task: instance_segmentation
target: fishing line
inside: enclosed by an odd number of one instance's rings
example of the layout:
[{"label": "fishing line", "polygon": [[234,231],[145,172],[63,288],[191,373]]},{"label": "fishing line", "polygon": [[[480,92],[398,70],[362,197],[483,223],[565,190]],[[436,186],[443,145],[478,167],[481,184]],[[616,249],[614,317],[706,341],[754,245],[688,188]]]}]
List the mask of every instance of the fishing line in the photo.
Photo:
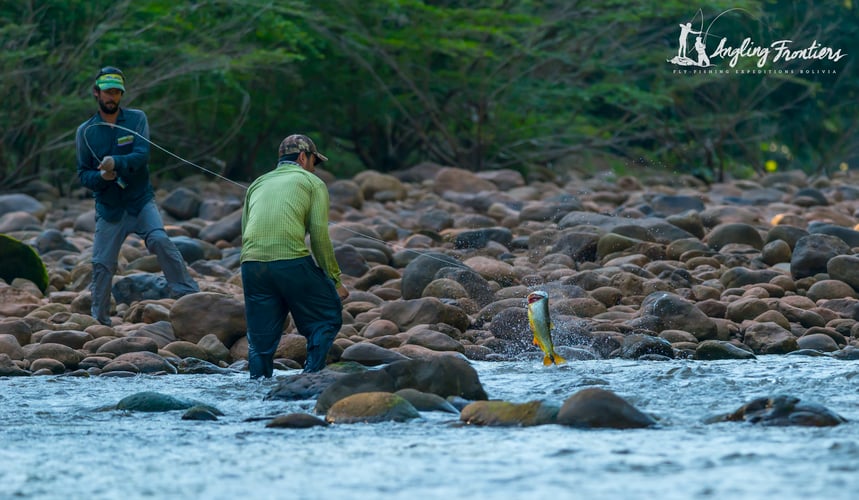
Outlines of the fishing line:
[{"label": "fishing line", "polygon": [[[92,127],[97,126],[105,126],[119,129],[133,134],[161,151],[178,160],[223,180],[247,190],[247,186],[203,167],[174,153],[155,143],[138,132],[123,126],[106,122],[97,122],[91,124],[84,129],[82,133],[85,143],[94,158],[99,159],[98,155],[94,151],[89,143],[86,132]],[[339,223],[329,222],[329,226],[334,226],[357,235],[361,237],[381,243],[395,250],[397,249],[386,241],[349,228]],[[468,266],[459,262],[453,262],[439,258],[429,254],[397,245],[401,250],[424,256],[443,263],[462,267],[468,269],[472,269]]]}]

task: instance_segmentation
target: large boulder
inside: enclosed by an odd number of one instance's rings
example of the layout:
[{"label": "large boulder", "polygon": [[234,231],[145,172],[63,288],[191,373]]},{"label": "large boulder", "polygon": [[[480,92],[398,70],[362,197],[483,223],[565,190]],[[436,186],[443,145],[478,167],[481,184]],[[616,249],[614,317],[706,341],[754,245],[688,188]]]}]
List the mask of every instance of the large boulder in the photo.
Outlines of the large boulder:
[{"label": "large boulder", "polygon": [[173,327],[176,339],[196,343],[208,334],[213,334],[228,348],[237,340],[246,334],[246,324],[244,312],[244,304],[231,296],[212,292],[202,292],[184,296],[175,302],[170,312],[170,321]]}]

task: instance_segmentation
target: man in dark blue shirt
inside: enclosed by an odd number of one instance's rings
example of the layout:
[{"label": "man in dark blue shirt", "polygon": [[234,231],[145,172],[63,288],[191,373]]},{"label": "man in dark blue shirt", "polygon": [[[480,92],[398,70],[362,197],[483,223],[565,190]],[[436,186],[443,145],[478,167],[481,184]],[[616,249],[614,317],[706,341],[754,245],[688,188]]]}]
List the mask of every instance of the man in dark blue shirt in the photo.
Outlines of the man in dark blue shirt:
[{"label": "man in dark blue shirt", "polygon": [[96,230],[93,243],[92,308],[92,316],[103,324],[110,325],[110,294],[112,278],[116,270],[119,251],[126,237],[133,231],[143,239],[148,250],[155,254],[166,278],[169,296],[176,297],[199,291],[199,287],[189,274],[181,254],[165,232],[162,219],[155,204],[153,190],[150,182],[148,164],[150,148],[148,121],[142,110],[121,108],[119,104],[125,90],[124,74],[116,67],[104,67],[98,74],[92,91],[98,105],[98,112],[77,129],[76,140],[78,177],[82,185],[93,191],[96,205]]}]

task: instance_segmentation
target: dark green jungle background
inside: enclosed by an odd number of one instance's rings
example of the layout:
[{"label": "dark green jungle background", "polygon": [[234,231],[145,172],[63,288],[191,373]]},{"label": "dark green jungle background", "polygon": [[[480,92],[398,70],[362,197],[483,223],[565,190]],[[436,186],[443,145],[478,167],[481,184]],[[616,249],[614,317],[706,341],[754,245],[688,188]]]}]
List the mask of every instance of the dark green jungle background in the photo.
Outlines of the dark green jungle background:
[{"label": "dark green jungle background", "polygon": [[[326,168],[337,176],[348,176],[367,168],[390,172],[427,161],[475,170],[513,168],[528,174],[575,169],[585,173],[609,170],[621,175],[641,168],[693,174],[707,180],[755,176],[767,165],[819,174],[859,165],[859,73],[859,22],[854,1],[715,1],[698,4],[677,0],[639,2],[555,0],[542,1],[296,0],[11,0],[0,3],[0,191],[17,189],[38,178],[66,190],[75,186],[74,135],[76,127],[96,110],[90,91],[96,71],[105,64],[123,68],[129,85],[122,105],[144,109],[149,116],[152,140],[181,156],[234,179],[247,181],[272,167],[280,139],[293,132],[308,132],[332,160]],[[735,42],[751,36],[759,45],[786,38],[802,49],[815,41],[849,54],[840,61],[797,61],[769,67],[835,69],[836,74],[678,75],[667,61],[677,54],[679,23],[691,21],[697,30],[728,9],[710,30]],[[200,172],[154,149],[151,166],[156,176],[178,178]],[[736,68],[754,69],[754,60],[745,58]]]}]

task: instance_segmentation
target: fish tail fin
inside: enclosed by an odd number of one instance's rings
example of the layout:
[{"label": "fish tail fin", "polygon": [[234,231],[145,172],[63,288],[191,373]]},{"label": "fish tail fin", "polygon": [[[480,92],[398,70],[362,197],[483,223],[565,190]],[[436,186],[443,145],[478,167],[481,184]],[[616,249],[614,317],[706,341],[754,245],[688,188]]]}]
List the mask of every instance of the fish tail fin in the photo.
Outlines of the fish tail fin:
[{"label": "fish tail fin", "polygon": [[553,363],[552,359],[549,355],[545,355],[543,361],[543,365],[545,366],[549,366]]},{"label": "fish tail fin", "polygon": [[554,357],[554,363],[558,365],[567,363],[567,362],[564,358],[559,355],[555,354]]}]

